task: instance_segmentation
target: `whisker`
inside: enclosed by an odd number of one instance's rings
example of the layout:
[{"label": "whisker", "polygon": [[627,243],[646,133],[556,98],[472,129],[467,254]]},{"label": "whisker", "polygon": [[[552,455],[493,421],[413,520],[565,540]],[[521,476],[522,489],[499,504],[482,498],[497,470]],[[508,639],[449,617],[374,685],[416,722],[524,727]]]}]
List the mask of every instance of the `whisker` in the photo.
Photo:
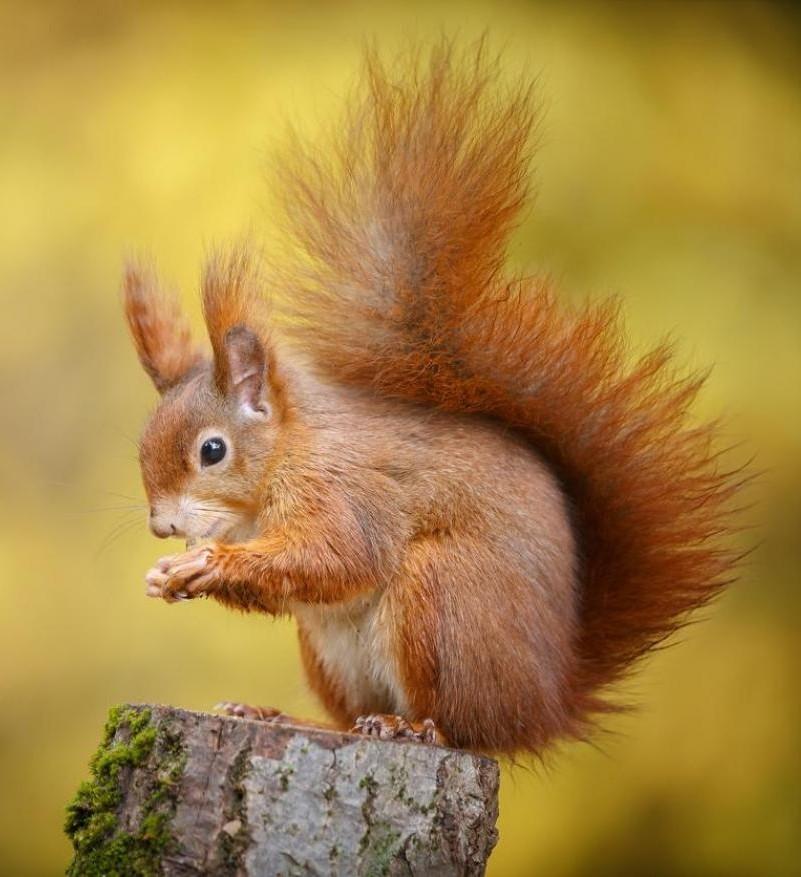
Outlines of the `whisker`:
[{"label": "whisker", "polygon": [[116,492],[108,491],[100,491],[109,496],[134,502],[141,502],[142,496],[136,497],[130,496],[126,494]]},{"label": "whisker", "polygon": [[147,507],[143,505],[137,505],[125,506],[122,505],[118,506],[100,506],[89,508],[76,510],[71,514],[80,515],[111,512],[121,512],[126,513],[143,512],[147,511]]},{"label": "whisker", "polygon": [[96,561],[112,544],[123,536],[132,531],[133,528],[138,525],[138,520],[126,520],[116,525],[103,540],[93,556]]},{"label": "whisker", "polygon": [[193,511],[200,514],[209,514],[217,517],[229,519],[234,519],[240,516],[236,513],[224,507],[210,506],[194,506]]}]

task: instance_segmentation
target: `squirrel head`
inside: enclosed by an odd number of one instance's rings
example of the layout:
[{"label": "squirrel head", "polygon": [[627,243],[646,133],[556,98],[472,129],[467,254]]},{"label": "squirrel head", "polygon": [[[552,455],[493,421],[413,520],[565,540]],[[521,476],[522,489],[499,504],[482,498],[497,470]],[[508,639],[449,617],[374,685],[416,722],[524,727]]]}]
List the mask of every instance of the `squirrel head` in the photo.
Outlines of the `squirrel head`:
[{"label": "squirrel head", "polygon": [[233,539],[252,525],[261,507],[262,484],[286,418],[284,387],[278,376],[251,260],[244,250],[225,258],[216,257],[208,263],[202,277],[203,312],[212,350],[211,357],[196,347],[175,296],[163,291],[151,271],[129,266],[123,282],[125,313],[141,363],[162,397],[144,430],[140,442],[140,466],[150,506],[150,528],[157,537],[180,536],[191,542],[207,539]]}]

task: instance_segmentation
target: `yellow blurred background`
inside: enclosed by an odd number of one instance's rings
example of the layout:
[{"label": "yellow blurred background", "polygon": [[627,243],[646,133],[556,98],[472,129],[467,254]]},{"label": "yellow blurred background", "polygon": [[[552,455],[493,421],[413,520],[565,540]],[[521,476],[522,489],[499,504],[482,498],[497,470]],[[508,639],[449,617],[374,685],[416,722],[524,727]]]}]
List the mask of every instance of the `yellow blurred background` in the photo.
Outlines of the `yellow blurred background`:
[{"label": "yellow blurred background", "polygon": [[336,113],[354,75],[363,37],[374,35],[385,48],[444,31],[471,38],[486,28],[512,69],[538,73],[547,119],[536,165],[539,199],[517,236],[512,261],[555,273],[569,296],[621,292],[637,346],[673,332],[685,363],[715,366],[698,412],[725,416],[727,437],[754,452],[763,471],[744,543],[760,541],[738,584],[627,686],[641,710],[614,722],[596,744],[565,747],[543,768],[505,772],[498,844],[489,875],[788,875],[801,873],[801,687],[799,683],[801,480],[801,14],[793,3],[452,3],[430,0],[383,7],[373,2],[0,4],[0,412],[0,488],[3,500],[0,553],[0,873],[22,877],[60,873],[71,853],[61,833],[64,806],[85,772],[110,704],[152,700],[205,710],[221,698],[275,704],[302,715],[317,712],[302,682],[292,623],[240,616],[211,603],[168,606],[144,597],[142,573],[165,548],[147,533],[135,449],[137,433],[155,398],[125,336],[116,293],[121,262],[130,251],[153,252],[165,274],[181,285],[193,314],[199,266],[207,246],[248,232],[269,240],[271,219],[264,166],[272,140],[289,119],[312,131]]}]

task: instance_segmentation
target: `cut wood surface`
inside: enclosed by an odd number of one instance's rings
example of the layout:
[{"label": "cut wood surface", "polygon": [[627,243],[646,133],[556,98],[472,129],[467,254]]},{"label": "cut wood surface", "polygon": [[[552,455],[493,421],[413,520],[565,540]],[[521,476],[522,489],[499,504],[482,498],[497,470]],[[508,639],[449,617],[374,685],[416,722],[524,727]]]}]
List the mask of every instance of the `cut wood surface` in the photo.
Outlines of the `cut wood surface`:
[{"label": "cut wood surface", "polygon": [[76,850],[70,875],[355,875],[481,875],[496,840],[498,765],[493,760],[460,751],[408,741],[388,741],[300,725],[274,724],[160,706],[135,705],[116,708],[111,712],[100,748],[92,759],[92,774],[68,808],[67,829]]}]

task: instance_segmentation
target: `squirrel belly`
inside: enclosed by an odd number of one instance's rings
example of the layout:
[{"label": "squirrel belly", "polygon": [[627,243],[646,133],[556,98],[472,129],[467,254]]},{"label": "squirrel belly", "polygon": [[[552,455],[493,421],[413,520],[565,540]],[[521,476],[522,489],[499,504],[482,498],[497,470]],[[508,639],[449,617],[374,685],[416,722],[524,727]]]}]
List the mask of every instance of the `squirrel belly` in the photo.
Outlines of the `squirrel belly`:
[{"label": "squirrel belly", "polygon": [[310,686],[328,712],[344,727],[350,727],[357,716],[375,713],[407,716],[409,705],[401,680],[400,664],[391,635],[391,618],[386,618],[389,605],[384,590],[377,590],[367,595],[359,596],[340,604],[326,605],[291,604],[287,607],[297,622],[303,665]]}]

